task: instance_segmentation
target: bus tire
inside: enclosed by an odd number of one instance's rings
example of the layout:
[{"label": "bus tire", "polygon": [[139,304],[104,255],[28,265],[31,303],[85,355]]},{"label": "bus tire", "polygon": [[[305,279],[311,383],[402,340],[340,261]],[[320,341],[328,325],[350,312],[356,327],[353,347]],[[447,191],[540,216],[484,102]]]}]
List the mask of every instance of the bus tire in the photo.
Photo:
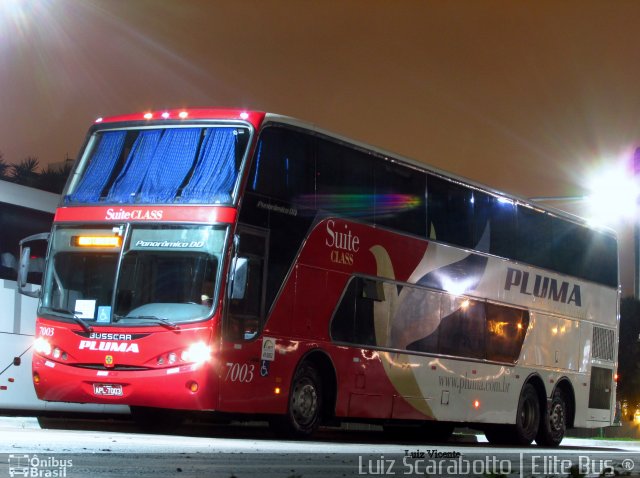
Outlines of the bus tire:
[{"label": "bus tire", "polygon": [[522,446],[530,445],[536,437],[538,433],[540,422],[540,405],[538,395],[535,388],[531,383],[526,383],[520,395],[514,429],[514,444]]},{"label": "bus tire", "polygon": [[304,363],[296,370],[290,389],[287,411],[285,415],[274,418],[270,423],[277,435],[288,438],[306,438],[312,435],[317,429],[321,423],[323,401],[322,396],[322,384],[318,370],[308,363]]},{"label": "bus tire", "polygon": [[562,440],[566,431],[567,409],[566,401],[561,390],[557,388],[554,392],[549,406],[541,416],[540,425],[536,439],[538,445],[550,447],[557,447]]}]

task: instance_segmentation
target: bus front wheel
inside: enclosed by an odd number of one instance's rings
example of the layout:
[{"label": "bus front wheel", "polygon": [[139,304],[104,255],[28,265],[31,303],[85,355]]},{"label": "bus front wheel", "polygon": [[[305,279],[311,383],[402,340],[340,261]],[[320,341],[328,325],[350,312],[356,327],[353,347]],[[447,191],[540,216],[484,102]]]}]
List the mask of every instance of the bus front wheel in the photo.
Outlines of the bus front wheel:
[{"label": "bus front wheel", "polygon": [[313,434],[320,425],[322,412],[322,383],[318,371],[309,364],[302,364],[297,370],[292,381],[288,402],[287,413],[283,416],[274,418],[271,422],[271,426],[278,435],[291,438],[306,438]]}]

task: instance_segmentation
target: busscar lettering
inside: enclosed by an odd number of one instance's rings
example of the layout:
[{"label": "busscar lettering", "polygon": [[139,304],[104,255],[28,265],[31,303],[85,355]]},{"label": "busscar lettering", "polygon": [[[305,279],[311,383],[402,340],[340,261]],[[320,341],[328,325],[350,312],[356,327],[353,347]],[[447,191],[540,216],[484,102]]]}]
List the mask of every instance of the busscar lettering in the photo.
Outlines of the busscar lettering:
[{"label": "busscar lettering", "polygon": [[110,208],[106,211],[105,220],[161,220],[163,216],[163,210],[143,209],[125,210],[121,208],[117,210]]},{"label": "busscar lettering", "polygon": [[507,268],[507,272],[504,289],[508,291],[515,287],[521,294],[532,296],[566,304],[573,304],[578,307],[582,307],[581,300],[581,290],[579,285],[570,283],[566,281],[559,281],[555,278],[544,276],[537,274],[531,279],[529,272],[513,268]]},{"label": "busscar lettering", "polygon": [[138,344],[134,343],[90,340],[81,340],[79,346],[79,350],[106,351],[130,353],[139,353]]},{"label": "busscar lettering", "polygon": [[332,263],[347,265],[353,265],[354,261],[354,253],[358,252],[360,248],[360,238],[356,235],[352,233],[347,224],[344,225],[345,232],[337,231],[335,221],[329,220],[326,225],[327,236],[325,240],[325,245],[333,249],[330,254],[330,259]]},{"label": "busscar lettering", "polygon": [[106,333],[99,333],[93,332],[89,334],[89,339],[108,340],[113,340],[128,341],[132,340],[132,334]]}]

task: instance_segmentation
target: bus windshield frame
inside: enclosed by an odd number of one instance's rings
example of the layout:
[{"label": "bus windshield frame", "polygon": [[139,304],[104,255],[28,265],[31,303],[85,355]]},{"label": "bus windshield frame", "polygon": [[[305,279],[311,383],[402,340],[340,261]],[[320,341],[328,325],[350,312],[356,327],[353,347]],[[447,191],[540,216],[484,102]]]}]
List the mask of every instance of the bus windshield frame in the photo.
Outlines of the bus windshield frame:
[{"label": "bus windshield frame", "polygon": [[[117,225],[87,227],[63,225],[55,225],[49,252],[50,262],[45,274],[39,314],[57,319],[70,320],[81,319],[92,325],[147,325],[151,323],[168,325],[206,320],[216,312],[229,229],[228,225],[121,224]],[[95,240],[104,241],[96,245]]]}]

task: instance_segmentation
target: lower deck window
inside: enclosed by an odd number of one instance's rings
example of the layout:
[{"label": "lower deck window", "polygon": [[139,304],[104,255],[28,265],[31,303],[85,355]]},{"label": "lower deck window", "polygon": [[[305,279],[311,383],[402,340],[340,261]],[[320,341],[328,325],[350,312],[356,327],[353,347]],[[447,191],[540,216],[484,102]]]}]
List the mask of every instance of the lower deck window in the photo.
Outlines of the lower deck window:
[{"label": "lower deck window", "polygon": [[355,276],[347,286],[331,322],[331,336],[334,341],[392,349],[513,363],[518,359],[529,322],[529,313],[521,309],[453,295],[443,292],[410,285],[404,285]]}]

